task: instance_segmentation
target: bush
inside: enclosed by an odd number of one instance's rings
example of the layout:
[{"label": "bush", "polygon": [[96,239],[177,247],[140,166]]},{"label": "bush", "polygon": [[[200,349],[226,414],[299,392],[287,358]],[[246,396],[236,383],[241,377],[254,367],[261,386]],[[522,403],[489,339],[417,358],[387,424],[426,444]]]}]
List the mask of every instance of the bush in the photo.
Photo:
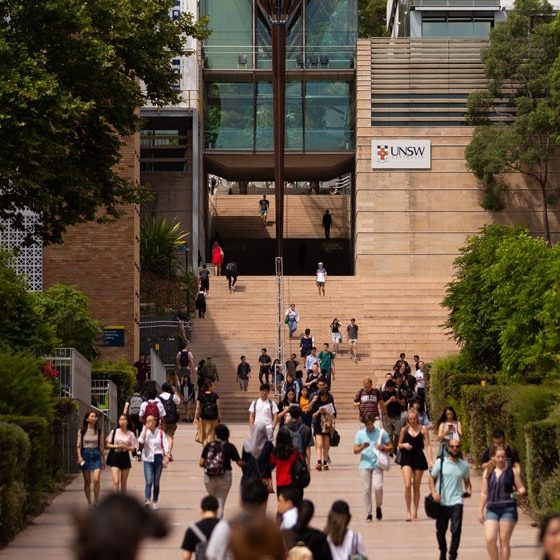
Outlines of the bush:
[{"label": "bush", "polygon": [[[554,420],[548,419],[530,423],[525,426],[526,450],[525,478],[527,483],[529,502],[534,512],[539,515],[544,511],[541,507],[542,491],[545,482],[557,468],[559,463],[559,454],[558,449],[560,441],[560,428]],[[547,507],[548,501],[544,501],[543,508]]]},{"label": "bush", "polygon": [[558,466],[541,486],[538,502],[538,510],[535,511],[538,517],[543,517],[560,511],[560,469]]},{"label": "bush", "polygon": [[124,357],[114,361],[98,362],[94,362],[91,373],[92,379],[107,379],[113,381],[117,387],[118,410],[122,411],[127,398],[132,394],[136,381],[136,369],[128,364]]},{"label": "bush", "polygon": [[6,422],[0,422],[0,464],[0,510],[2,514],[0,518],[0,544],[5,544],[15,536],[25,525],[27,493],[25,486],[25,479],[29,462],[31,447],[29,437],[20,427]]},{"label": "bush", "polygon": [[28,435],[33,455],[27,470],[27,485],[28,491],[27,512],[34,514],[40,512],[41,502],[41,495],[43,491],[49,491],[53,489],[53,451],[51,443],[51,434],[50,425],[45,418],[41,417],[1,415],[0,421],[16,424]]},{"label": "bush", "polygon": [[0,386],[2,390],[0,394],[0,414],[5,415],[31,416],[36,415],[49,420],[53,417],[53,391],[52,384],[47,381],[42,372],[43,362],[29,354],[8,352],[0,352]]}]

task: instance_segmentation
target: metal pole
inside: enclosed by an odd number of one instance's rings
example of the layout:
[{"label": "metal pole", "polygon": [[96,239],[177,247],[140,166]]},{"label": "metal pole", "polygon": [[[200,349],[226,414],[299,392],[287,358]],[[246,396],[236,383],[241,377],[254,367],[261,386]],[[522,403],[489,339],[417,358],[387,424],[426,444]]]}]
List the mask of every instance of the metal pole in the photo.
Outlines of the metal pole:
[{"label": "metal pole", "polygon": [[275,214],[276,222],[277,257],[283,258],[284,187],[284,160],[285,138],[285,68],[286,46],[286,23],[282,21],[272,21],[273,94],[274,134],[274,167],[276,210]]},{"label": "metal pole", "polygon": [[[283,290],[283,261],[282,257],[276,257],[275,262],[277,289],[277,349],[276,356],[282,366],[284,363],[284,356],[283,352],[284,348],[284,313]],[[275,376],[275,392],[276,390],[276,374]]]}]

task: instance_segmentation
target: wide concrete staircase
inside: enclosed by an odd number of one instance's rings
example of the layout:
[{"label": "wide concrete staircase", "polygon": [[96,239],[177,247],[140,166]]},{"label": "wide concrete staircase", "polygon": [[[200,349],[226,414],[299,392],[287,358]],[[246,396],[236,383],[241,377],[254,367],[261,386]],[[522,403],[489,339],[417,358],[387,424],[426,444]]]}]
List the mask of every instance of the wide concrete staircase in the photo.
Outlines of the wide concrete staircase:
[{"label": "wide concrete staircase", "polygon": [[[446,335],[440,325],[445,321],[446,312],[439,304],[444,294],[444,285],[450,279],[437,277],[390,278],[329,277],[325,297],[319,296],[313,277],[284,277],[284,309],[293,302],[300,313],[299,334],[309,327],[319,350],[325,341],[332,345],[328,327],[335,316],[343,325],[343,342],[336,360],[336,376],[332,387],[340,419],[356,419],[356,412],[352,405],[353,396],[360,387],[362,378],[367,375],[372,376],[377,384],[381,384],[384,373],[390,370],[401,352],[405,352],[411,364],[413,353],[427,361],[455,350],[455,344]],[[276,316],[277,288],[275,276],[240,277],[236,292],[230,294],[224,277],[212,277],[207,302],[208,308],[205,319],[193,319],[192,350],[197,361],[210,355],[217,364],[220,376],[217,390],[221,399],[224,420],[231,422],[247,420],[250,402],[258,396],[258,359],[261,347],[266,347],[273,358],[276,346]],[[241,392],[235,382],[236,367],[243,353],[254,370],[248,393]],[[360,360],[356,363],[350,360],[345,327],[353,316],[360,328],[358,350]],[[293,352],[299,356],[299,336],[293,340],[288,340],[287,327],[285,331],[285,360]]]},{"label": "wide concrete staircase", "polygon": [[[333,222],[331,230],[331,238],[349,238],[349,199],[347,195],[330,195],[292,194],[285,197],[284,237],[289,238],[324,238],[324,231],[322,225],[322,217],[327,208],[331,214]],[[231,195],[219,194],[214,198],[212,224],[212,230],[229,239],[252,239],[273,238],[275,234],[275,203],[272,191],[267,197],[270,203],[267,227],[263,226],[259,210],[258,202],[263,196],[259,194],[243,195]]]}]

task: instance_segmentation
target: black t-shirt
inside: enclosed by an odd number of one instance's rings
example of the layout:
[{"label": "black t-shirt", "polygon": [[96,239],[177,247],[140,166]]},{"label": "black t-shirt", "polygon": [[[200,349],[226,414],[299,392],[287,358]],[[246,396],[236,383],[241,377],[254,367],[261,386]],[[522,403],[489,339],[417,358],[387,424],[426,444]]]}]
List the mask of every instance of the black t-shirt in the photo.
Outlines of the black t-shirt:
[{"label": "black t-shirt", "polygon": [[[213,392],[207,393],[199,390],[198,400],[201,404],[200,415],[201,418],[207,420],[213,420],[217,418],[217,413],[216,404],[219,398],[218,394]],[[209,410],[212,408],[216,411],[216,416],[213,418],[209,418],[205,409]],[[214,407],[209,407],[205,405],[211,404],[215,405]]]},{"label": "black t-shirt", "polygon": [[[515,463],[521,463],[519,455],[517,451],[513,448],[506,444],[505,452],[506,450],[506,458],[508,465],[513,467]],[[491,458],[491,448],[487,448],[483,454],[480,460],[481,464],[489,462]]]},{"label": "black t-shirt", "polygon": [[[231,463],[232,459],[235,462],[240,461],[240,457],[238,452],[236,448],[233,444],[227,442],[223,443],[224,453],[224,471],[231,471],[232,469]],[[201,458],[205,460],[207,456],[210,443],[204,446],[202,451]]]},{"label": "black t-shirt", "polygon": [[250,365],[246,362],[242,362],[238,364],[237,372],[237,376],[241,379],[244,380],[248,379],[249,374],[251,370]]},{"label": "black t-shirt", "polygon": [[260,356],[258,361],[259,361],[261,371],[267,371],[270,369],[270,365],[272,361],[270,356],[266,354]]},{"label": "black t-shirt", "polygon": [[[195,524],[206,537],[209,540],[214,529],[220,520],[218,517],[213,517],[200,520]],[[187,551],[194,552],[197,545],[200,541],[192,529],[189,527],[185,533],[181,548]]]},{"label": "black t-shirt", "polygon": [[[403,406],[397,401],[394,401],[386,405],[387,411],[388,416],[393,417],[399,417],[403,410]],[[402,396],[396,388],[395,391],[390,391],[392,392],[386,390],[382,392],[383,401],[385,402],[394,396],[400,399]]]}]

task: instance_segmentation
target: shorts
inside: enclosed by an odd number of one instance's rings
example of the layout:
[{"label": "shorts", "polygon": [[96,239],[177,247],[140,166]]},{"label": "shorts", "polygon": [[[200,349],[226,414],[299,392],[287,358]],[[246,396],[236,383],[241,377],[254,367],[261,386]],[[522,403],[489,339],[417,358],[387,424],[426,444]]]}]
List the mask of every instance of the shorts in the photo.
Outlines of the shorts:
[{"label": "shorts", "polygon": [[130,469],[131,467],[130,455],[128,451],[117,451],[115,450],[111,456],[113,458],[107,462],[107,466],[118,468],[122,470]]},{"label": "shorts", "polygon": [[349,339],[348,338],[348,342],[351,347],[355,347],[357,344],[357,339],[353,338]]},{"label": "shorts", "polygon": [[331,338],[333,342],[333,343],[338,344],[342,342],[342,337],[341,333],[338,333],[334,332],[336,333],[331,333]]},{"label": "shorts", "polygon": [[260,215],[263,216],[268,214],[268,209],[266,210],[262,210],[261,208],[260,213]]},{"label": "shorts", "polygon": [[324,287],[325,283],[326,282],[321,282],[317,281],[316,283],[317,287]]},{"label": "shorts", "polygon": [[164,428],[163,428],[165,435],[173,438],[177,428],[177,423],[164,423]]},{"label": "shorts", "polygon": [[498,522],[503,521],[510,521],[517,522],[518,518],[517,505],[495,506],[487,507],[485,515],[485,521],[494,521]]}]

